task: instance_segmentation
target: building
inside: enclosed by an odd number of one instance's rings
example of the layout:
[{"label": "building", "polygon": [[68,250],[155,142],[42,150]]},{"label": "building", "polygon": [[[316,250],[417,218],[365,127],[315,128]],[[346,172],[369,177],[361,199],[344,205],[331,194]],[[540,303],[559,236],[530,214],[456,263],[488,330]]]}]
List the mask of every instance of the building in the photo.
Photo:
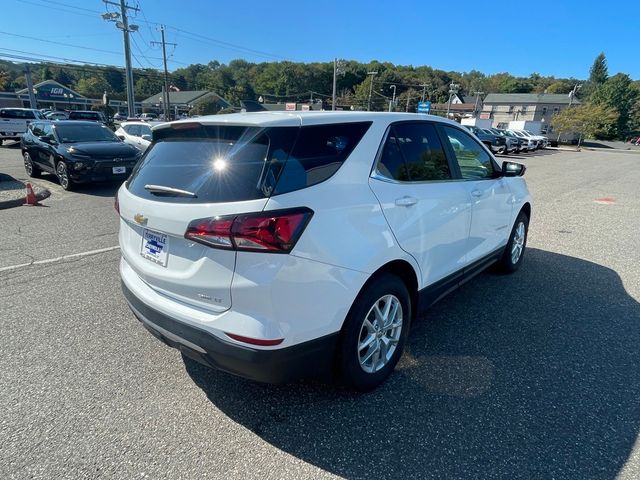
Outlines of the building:
[{"label": "building", "polygon": [[[572,99],[566,94],[556,94],[514,93],[512,94],[488,94],[483,101],[483,107],[480,114],[480,118],[487,118],[492,120],[492,126],[499,128],[507,128],[510,121],[533,121],[540,122],[540,132],[547,135],[554,133],[551,124],[552,117],[570,105],[577,105],[581,103],[576,97]],[[569,141],[573,139],[574,134],[563,133],[562,139]]]},{"label": "building", "polygon": [[[37,108],[57,110],[90,110],[94,107],[103,106],[103,98],[95,99],[89,98],[53,80],[46,80],[33,86],[37,105]],[[0,107],[5,107],[30,108],[30,102],[27,88],[14,92],[0,92]],[[126,102],[118,100],[109,100],[109,105],[116,110],[126,109]],[[141,107],[140,103],[136,102],[136,109],[139,111]]]},{"label": "building", "polygon": [[[230,103],[215,93],[207,90],[198,90],[194,91],[169,91],[169,101],[172,109],[175,116],[179,115],[183,113],[187,113],[198,104],[204,101],[214,100],[221,109],[232,107]],[[145,112],[154,112],[159,114],[163,113],[163,93],[160,92],[140,102]]]}]

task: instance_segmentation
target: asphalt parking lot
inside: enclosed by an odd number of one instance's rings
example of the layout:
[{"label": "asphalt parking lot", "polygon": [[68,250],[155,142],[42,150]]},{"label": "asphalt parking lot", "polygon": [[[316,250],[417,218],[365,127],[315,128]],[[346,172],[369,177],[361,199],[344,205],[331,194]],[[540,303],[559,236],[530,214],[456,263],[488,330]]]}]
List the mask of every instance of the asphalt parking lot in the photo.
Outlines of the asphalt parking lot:
[{"label": "asphalt parking lot", "polygon": [[[511,277],[485,272],[439,303],[414,324],[408,348],[394,376],[370,395],[355,394],[315,380],[277,387],[256,384],[199,366],[158,342],[133,318],[121,294],[118,274],[117,219],[112,200],[117,186],[104,185],[67,193],[51,180],[39,180],[53,192],[43,207],[22,207],[0,211],[0,478],[170,478],[469,478],[640,479],[640,154],[616,152],[546,151],[514,157],[528,166],[526,177],[535,201],[528,248],[522,269]],[[0,172],[25,179],[18,149],[3,146],[0,150]]]}]

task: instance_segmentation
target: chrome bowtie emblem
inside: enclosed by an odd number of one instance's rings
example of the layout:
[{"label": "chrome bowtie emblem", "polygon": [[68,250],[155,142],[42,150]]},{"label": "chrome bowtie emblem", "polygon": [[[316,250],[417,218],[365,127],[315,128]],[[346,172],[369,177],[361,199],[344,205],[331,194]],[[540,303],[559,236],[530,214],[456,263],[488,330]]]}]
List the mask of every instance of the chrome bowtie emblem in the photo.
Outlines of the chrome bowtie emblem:
[{"label": "chrome bowtie emblem", "polygon": [[146,225],[148,219],[141,214],[138,213],[133,217],[135,222],[140,225]]}]

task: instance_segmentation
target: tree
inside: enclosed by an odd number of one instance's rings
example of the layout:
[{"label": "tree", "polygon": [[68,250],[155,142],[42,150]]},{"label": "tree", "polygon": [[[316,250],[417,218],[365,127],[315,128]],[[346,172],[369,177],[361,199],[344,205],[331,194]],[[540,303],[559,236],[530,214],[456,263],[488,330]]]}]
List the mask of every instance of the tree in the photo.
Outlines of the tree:
[{"label": "tree", "polygon": [[4,91],[7,87],[9,83],[9,73],[3,70],[0,70],[0,91]]},{"label": "tree", "polygon": [[632,128],[630,124],[631,120],[631,112],[639,95],[638,90],[632,87],[632,81],[627,74],[619,73],[611,77],[594,92],[591,98],[592,102],[598,104],[610,107],[618,112],[619,116],[615,125],[610,132],[610,136],[615,136],[624,140]]},{"label": "tree", "polygon": [[75,89],[81,94],[87,97],[92,98],[102,98],[103,92],[110,90],[109,85],[104,78],[96,76],[95,77],[91,77],[83,78],[78,81]]},{"label": "tree", "polygon": [[603,84],[607,81],[608,77],[608,69],[605,55],[602,51],[596,58],[590,70],[589,82],[596,87]]},{"label": "tree", "polygon": [[209,115],[218,113],[222,109],[218,103],[216,97],[208,98],[202,101],[197,103],[191,112],[199,115]]},{"label": "tree", "polygon": [[585,103],[585,104],[565,109],[553,117],[552,124],[555,130],[559,132],[575,132],[580,134],[580,140],[582,137],[597,138],[607,134],[618,119],[618,113],[613,108],[600,104]]}]

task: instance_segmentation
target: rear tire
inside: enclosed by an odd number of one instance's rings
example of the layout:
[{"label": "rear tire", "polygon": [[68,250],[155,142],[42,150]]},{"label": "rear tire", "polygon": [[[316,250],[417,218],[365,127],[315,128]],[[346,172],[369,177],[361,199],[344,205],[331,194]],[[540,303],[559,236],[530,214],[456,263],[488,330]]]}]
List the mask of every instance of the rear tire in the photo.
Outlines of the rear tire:
[{"label": "rear tire", "polygon": [[354,302],[346,318],[342,331],[341,339],[337,354],[337,365],[340,378],[345,385],[360,391],[369,391],[382,383],[392,372],[401,356],[408,335],[412,313],[409,292],[404,282],[397,276],[385,273],[370,281],[360,293]]},{"label": "rear tire", "polygon": [[498,263],[499,270],[503,273],[509,274],[513,273],[519,269],[522,263],[525,251],[528,234],[528,230],[529,218],[524,212],[520,212],[515,222],[511,232],[509,240],[505,248],[503,255]]}]

